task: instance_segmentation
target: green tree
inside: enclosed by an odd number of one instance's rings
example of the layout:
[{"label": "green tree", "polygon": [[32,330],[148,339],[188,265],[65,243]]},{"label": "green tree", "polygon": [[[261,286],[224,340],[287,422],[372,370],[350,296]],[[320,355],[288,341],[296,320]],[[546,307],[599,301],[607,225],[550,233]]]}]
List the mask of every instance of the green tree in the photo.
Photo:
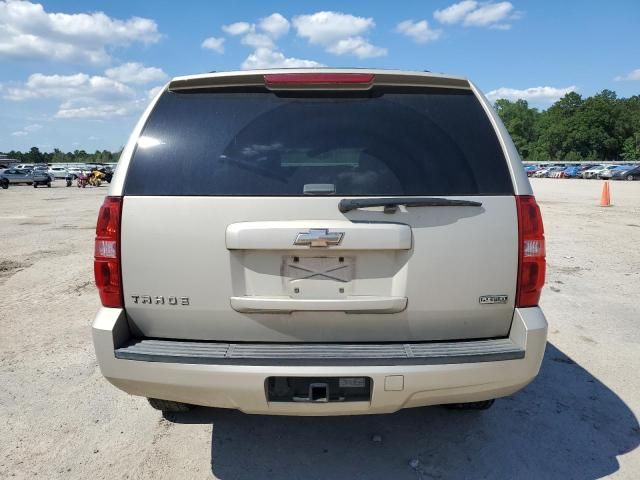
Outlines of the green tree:
[{"label": "green tree", "polygon": [[24,157],[25,160],[30,163],[43,163],[44,161],[44,157],[42,153],[40,152],[39,148],[34,146],[30,150]]},{"label": "green tree", "polygon": [[495,107],[511,136],[522,158],[525,159],[530,157],[533,144],[536,138],[536,126],[538,119],[539,113],[536,109],[528,107],[528,101],[520,99],[514,102],[504,99],[500,99],[495,102]]}]

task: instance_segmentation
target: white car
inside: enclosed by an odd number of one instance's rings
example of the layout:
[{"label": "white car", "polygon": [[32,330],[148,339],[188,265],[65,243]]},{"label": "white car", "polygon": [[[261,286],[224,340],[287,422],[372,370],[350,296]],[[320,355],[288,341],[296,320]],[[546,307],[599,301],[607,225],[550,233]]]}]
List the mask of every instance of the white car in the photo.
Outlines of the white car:
[{"label": "white car", "polygon": [[216,73],[175,78],[151,103],[131,135],[97,219],[94,270],[101,303],[92,326],[96,355],[103,376],[126,393],[148,397],[152,406],[164,411],[185,411],[191,404],[238,409],[248,413],[290,415],[331,415],[389,413],[404,408],[450,403],[468,409],[487,409],[495,399],[518,391],[537,376],[546,345],[547,321],[538,303],[545,276],[544,232],[540,212],[515,146],[489,101],[465,78],[421,72],[353,69],[285,69]]},{"label": "white car", "polygon": [[543,168],[534,172],[533,177],[540,178],[542,178],[547,177],[547,176],[551,170],[550,168]]},{"label": "white car", "polygon": [[615,168],[620,165],[597,165],[599,166],[592,167],[582,172],[582,178],[587,179],[599,178],[601,174],[606,172]]},{"label": "white car", "polygon": [[49,168],[48,173],[52,175],[53,175],[54,178],[59,179],[64,179],[68,175],[68,171],[66,167],[61,167],[53,166]]}]

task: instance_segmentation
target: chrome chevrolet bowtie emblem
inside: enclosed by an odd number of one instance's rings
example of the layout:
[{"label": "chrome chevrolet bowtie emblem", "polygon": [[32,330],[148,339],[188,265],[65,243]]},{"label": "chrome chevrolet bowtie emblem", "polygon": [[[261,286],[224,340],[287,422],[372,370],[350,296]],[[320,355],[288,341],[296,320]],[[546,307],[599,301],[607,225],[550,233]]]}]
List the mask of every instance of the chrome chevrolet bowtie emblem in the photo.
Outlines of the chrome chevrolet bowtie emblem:
[{"label": "chrome chevrolet bowtie emblem", "polygon": [[302,232],[298,233],[294,242],[294,245],[308,246],[313,247],[327,247],[330,245],[339,245],[344,235],[344,232],[331,232],[327,229],[309,229],[309,232]]}]

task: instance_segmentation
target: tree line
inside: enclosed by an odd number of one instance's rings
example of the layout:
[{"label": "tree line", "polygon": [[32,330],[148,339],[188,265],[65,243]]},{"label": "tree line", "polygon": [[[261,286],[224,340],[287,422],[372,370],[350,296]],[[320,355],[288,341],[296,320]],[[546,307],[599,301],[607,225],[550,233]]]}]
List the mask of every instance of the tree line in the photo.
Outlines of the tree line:
[{"label": "tree line", "polygon": [[511,136],[523,160],[538,161],[543,160],[564,161],[640,160],[640,96],[636,95],[628,98],[618,98],[615,92],[607,90],[586,98],[575,92],[568,93],[543,112],[529,106],[526,100],[511,101],[503,99],[497,100],[494,105]]},{"label": "tree line", "polygon": [[51,152],[41,152],[38,147],[32,147],[29,151],[23,152],[12,150],[3,154],[8,158],[17,160],[21,163],[106,163],[117,162],[121,152],[111,152],[107,150],[97,150],[93,153],[89,153],[84,150],[76,150],[72,152],[64,152],[56,148]]}]

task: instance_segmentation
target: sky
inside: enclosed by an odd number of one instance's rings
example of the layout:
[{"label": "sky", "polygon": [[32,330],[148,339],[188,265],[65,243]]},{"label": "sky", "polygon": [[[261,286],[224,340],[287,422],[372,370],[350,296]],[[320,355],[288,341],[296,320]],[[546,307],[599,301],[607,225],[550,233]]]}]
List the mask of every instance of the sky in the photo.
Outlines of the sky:
[{"label": "sky", "polygon": [[614,90],[622,97],[640,94],[640,0],[592,1],[588,0],[438,1],[242,1],[121,1],[69,0],[38,2],[0,0],[0,151],[27,150],[34,145],[43,150],[119,150],[153,94],[173,76],[205,72],[278,67],[365,67],[431,71],[465,76],[477,84],[490,100],[523,98],[537,108],[544,109],[570,90],[587,97],[604,89]]}]

